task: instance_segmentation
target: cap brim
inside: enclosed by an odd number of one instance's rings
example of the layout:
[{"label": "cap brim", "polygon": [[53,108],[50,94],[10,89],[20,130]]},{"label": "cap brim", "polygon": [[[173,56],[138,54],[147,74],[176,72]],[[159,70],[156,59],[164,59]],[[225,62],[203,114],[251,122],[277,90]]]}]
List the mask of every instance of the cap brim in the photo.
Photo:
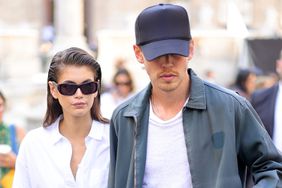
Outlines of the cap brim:
[{"label": "cap brim", "polygon": [[189,54],[189,41],[185,40],[173,39],[167,39],[169,40],[164,40],[152,42],[148,44],[142,45],[141,48],[143,52],[146,59],[146,60],[150,61],[158,57],[169,54],[175,54],[185,56],[187,57]]}]

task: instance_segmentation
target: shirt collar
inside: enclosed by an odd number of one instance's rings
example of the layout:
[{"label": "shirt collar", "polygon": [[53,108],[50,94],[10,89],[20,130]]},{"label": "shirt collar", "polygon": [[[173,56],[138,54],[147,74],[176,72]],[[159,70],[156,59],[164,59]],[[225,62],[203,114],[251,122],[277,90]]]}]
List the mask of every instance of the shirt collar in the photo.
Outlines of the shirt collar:
[{"label": "shirt collar", "polygon": [[191,81],[190,84],[191,84],[190,91],[189,100],[187,104],[185,105],[189,108],[198,109],[203,109],[203,110],[207,108],[206,98],[205,89],[205,84],[203,80],[199,78],[196,74],[192,69],[188,69],[188,73],[190,76]]},{"label": "shirt collar", "polygon": [[61,140],[63,137],[64,136],[60,134],[59,129],[59,124],[60,120],[64,117],[61,115],[56,119],[56,121],[51,124],[51,125],[46,128],[46,130],[48,133],[49,135],[50,133],[50,140],[52,144],[54,144]]},{"label": "shirt collar", "polygon": [[[50,136],[50,139],[52,143],[53,144],[55,144],[65,137],[59,132],[59,123],[60,121],[63,117],[61,114],[54,123],[53,123],[48,127],[45,129],[49,132]],[[103,139],[103,135],[105,126],[101,123],[97,121],[93,120],[92,123],[90,131],[87,137],[98,140],[102,140]]]},{"label": "shirt collar", "polygon": [[97,121],[93,120],[91,128],[89,133],[87,137],[88,137],[98,140],[102,140],[104,132],[104,130],[105,126],[101,123]]}]

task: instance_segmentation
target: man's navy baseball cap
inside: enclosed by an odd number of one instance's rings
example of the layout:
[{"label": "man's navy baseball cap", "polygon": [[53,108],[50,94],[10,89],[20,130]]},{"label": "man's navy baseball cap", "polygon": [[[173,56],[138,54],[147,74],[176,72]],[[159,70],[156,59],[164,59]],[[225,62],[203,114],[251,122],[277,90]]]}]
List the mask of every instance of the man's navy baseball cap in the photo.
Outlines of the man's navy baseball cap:
[{"label": "man's navy baseball cap", "polygon": [[186,10],[182,7],[177,5],[169,4],[159,4],[147,8],[142,11],[137,18],[135,24],[135,28],[136,44],[141,47],[146,59],[150,61],[160,56],[168,54],[176,54],[188,57],[189,53],[189,41],[191,40],[190,27],[188,15]]}]

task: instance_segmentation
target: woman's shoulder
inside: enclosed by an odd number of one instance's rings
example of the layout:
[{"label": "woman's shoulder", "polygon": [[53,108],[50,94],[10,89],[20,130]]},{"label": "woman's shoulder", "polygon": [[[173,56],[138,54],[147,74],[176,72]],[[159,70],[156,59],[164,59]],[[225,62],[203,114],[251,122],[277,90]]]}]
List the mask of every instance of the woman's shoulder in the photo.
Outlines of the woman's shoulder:
[{"label": "woman's shoulder", "polygon": [[103,137],[107,139],[108,139],[109,135],[109,129],[110,125],[109,123],[105,123],[94,120],[93,119],[92,126],[90,134],[96,135],[94,136],[97,137],[97,136],[101,138]]},{"label": "woman's shoulder", "polygon": [[94,126],[94,129],[103,129],[108,130],[110,125],[109,123],[100,122],[100,121],[93,120],[92,125],[93,128]]},{"label": "woman's shoulder", "polygon": [[44,135],[45,129],[43,127],[40,127],[36,128],[29,130],[26,134],[24,139],[26,140],[27,139],[34,139],[42,137]]},{"label": "woman's shoulder", "polygon": [[20,144],[20,152],[21,150],[25,150],[27,151],[35,149],[40,145],[42,139],[43,141],[44,139],[44,131],[43,127],[38,127],[40,128],[37,128],[30,130],[27,131],[26,134],[22,140]]},{"label": "woman's shoulder", "polygon": [[47,127],[43,127],[43,126],[32,129],[27,132],[23,140],[28,140],[30,142],[37,142],[41,140],[48,140],[48,136],[50,139],[50,137],[53,133],[57,131],[56,126],[54,123],[52,124]]}]

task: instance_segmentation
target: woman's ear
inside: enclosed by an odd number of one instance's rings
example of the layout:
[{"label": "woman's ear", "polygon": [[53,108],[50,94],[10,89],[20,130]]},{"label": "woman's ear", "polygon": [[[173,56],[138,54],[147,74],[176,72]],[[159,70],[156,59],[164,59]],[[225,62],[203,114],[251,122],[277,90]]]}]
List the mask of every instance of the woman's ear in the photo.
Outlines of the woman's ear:
[{"label": "woman's ear", "polygon": [[137,45],[133,45],[133,49],[134,49],[135,56],[138,62],[142,64],[144,63],[144,58],[141,48]]},{"label": "woman's ear", "polygon": [[54,99],[57,99],[58,97],[58,92],[55,85],[52,81],[48,81],[49,89],[50,87],[50,92]]}]

